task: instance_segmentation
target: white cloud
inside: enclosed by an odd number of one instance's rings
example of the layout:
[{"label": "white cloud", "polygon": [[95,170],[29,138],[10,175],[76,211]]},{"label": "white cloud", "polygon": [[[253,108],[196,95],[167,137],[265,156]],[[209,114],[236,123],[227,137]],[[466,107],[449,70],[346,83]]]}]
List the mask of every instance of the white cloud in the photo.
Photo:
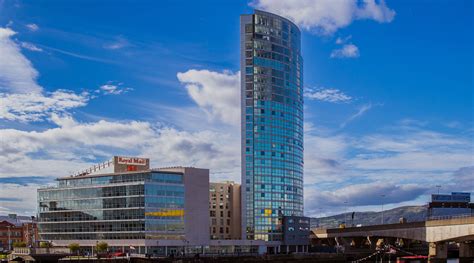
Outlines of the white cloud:
[{"label": "white cloud", "polygon": [[352,200],[350,206],[359,211],[365,209],[372,204],[370,198],[376,199],[382,190],[388,196],[396,192],[400,193],[392,199],[387,198],[387,203],[399,204],[409,201],[413,204],[421,204],[418,199],[428,194],[429,190],[436,191],[435,185],[443,185],[443,191],[472,191],[474,184],[472,177],[474,169],[474,159],[472,155],[472,143],[468,137],[432,131],[424,127],[413,126],[407,127],[398,126],[391,128],[384,127],[383,131],[366,135],[359,138],[348,134],[328,134],[316,128],[305,129],[305,195],[307,215],[316,214],[318,208],[325,208],[327,212],[336,213],[340,212],[344,201]]},{"label": "white cloud", "polygon": [[338,37],[335,42],[335,43],[340,45],[343,44],[347,43],[352,37],[352,35],[350,35],[346,37],[341,38],[343,37]]},{"label": "white cloud", "polygon": [[371,103],[366,103],[368,104],[364,104],[358,108],[357,112],[349,117],[347,120],[342,123],[341,123],[340,127],[343,128],[348,124],[356,119],[361,117],[362,116],[371,109],[374,105]]},{"label": "white cloud", "polygon": [[[240,137],[230,134],[205,130],[193,132],[184,131],[160,125],[154,125],[148,122],[136,121],[115,122],[117,121],[79,122],[70,117],[53,114],[51,119],[55,127],[37,131],[25,131],[13,129],[0,129],[0,164],[0,177],[18,177],[31,176],[31,170],[37,176],[48,177],[52,178],[69,175],[73,172],[87,167],[93,163],[106,160],[112,156],[118,154],[151,157],[152,167],[174,166],[178,165],[211,168],[212,179],[240,181]],[[20,207],[15,208],[15,202],[3,203],[11,210],[20,210],[34,209],[34,198]]]},{"label": "white cloud", "polygon": [[[43,51],[32,43],[14,41],[10,38],[17,33],[8,28],[0,28],[0,53],[3,57],[0,61],[0,119],[25,122],[42,121],[48,118],[53,114],[68,114],[68,111],[74,108],[85,106],[90,99],[94,97],[87,92],[78,93],[68,90],[61,89],[51,92],[44,92],[42,87],[36,83],[38,73],[29,60],[21,53],[20,46],[31,51]],[[122,83],[109,82],[98,89],[103,94],[121,94],[127,92],[132,89],[121,87]]]},{"label": "white cloud", "polygon": [[22,42],[20,43],[21,47],[22,47],[28,50],[36,52],[41,52],[44,50],[31,43],[27,42]]},{"label": "white cloud", "polygon": [[186,87],[188,94],[197,104],[200,108],[206,112],[211,119],[217,119],[227,124],[238,125],[240,124],[240,72],[234,73],[227,71],[223,71],[222,73],[205,70],[198,70],[192,69],[182,73],[178,73],[177,76],[178,80]]},{"label": "white cloud", "polygon": [[[192,132],[182,131],[163,126],[155,126],[148,122],[131,121],[125,122],[102,121],[86,123],[78,122],[71,117],[53,114],[52,120],[56,127],[38,131],[24,131],[12,129],[0,129],[0,137],[3,141],[0,145],[0,163],[5,164],[0,167],[0,177],[25,176],[30,174],[33,169],[36,176],[62,176],[79,164],[86,165],[91,160],[107,158],[119,153],[147,156],[152,158],[154,166],[189,165],[210,168],[214,171],[229,170],[239,166],[239,148],[239,139],[215,132],[207,131]],[[41,153],[41,158],[30,157]],[[45,165],[49,162],[55,165]]]},{"label": "white cloud", "polygon": [[[36,215],[36,201],[37,191],[38,185],[31,184],[23,185],[3,183],[2,185],[2,189],[0,192],[0,209],[0,214],[3,215],[13,213],[20,213],[20,215]],[[7,200],[2,200],[4,198]]]},{"label": "white cloud", "polygon": [[[462,167],[453,173],[452,178],[450,181],[452,185],[450,187],[453,191],[457,191],[461,190],[464,191],[473,192],[474,190],[474,165],[472,166]],[[442,189],[446,191],[450,189]],[[473,162],[474,164],[474,159]]]},{"label": "white cloud", "polygon": [[329,102],[337,103],[338,102],[349,102],[352,98],[341,91],[337,89],[327,89],[323,88],[317,89],[307,88],[304,93],[304,96],[309,99],[318,100]]},{"label": "white cloud", "polygon": [[332,209],[336,208],[335,211],[341,212],[341,208],[345,206],[345,203],[353,208],[355,207],[385,204],[395,204],[413,200],[426,193],[429,189],[428,185],[405,184],[401,185],[379,181],[379,182],[366,183],[362,184],[355,184],[339,188],[337,191],[319,191],[315,189],[310,189],[306,195],[306,214],[316,214],[318,209],[324,208],[327,209]]},{"label": "white cloud", "polygon": [[31,23],[29,24],[26,25],[26,26],[29,30],[34,32],[38,30],[39,30],[39,26],[37,24]]},{"label": "white cloud", "polygon": [[251,5],[258,9],[260,9],[281,15],[293,21],[301,27],[301,28],[321,34],[331,34],[339,29],[347,26],[356,20],[365,19],[374,20],[381,23],[392,22],[396,12],[387,7],[384,0],[379,0],[377,4],[375,0],[346,0],[342,1],[334,0],[288,0],[284,1],[276,0],[255,0]]},{"label": "white cloud", "polygon": [[130,45],[130,44],[128,41],[128,40],[121,36],[118,36],[115,41],[110,42],[103,45],[104,48],[107,49],[114,50],[121,49]]},{"label": "white cloud", "polygon": [[79,94],[66,90],[58,90],[44,95],[41,93],[16,93],[10,94],[4,93],[0,93],[0,119],[15,121],[27,122],[44,120],[54,114],[64,114],[68,112],[68,110],[86,105],[90,98],[88,93],[84,92]]},{"label": "white cloud", "polygon": [[345,154],[350,145],[346,142],[347,138],[342,135],[324,135],[306,131],[304,140],[305,146],[304,158],[305,162],[304,170],[305,172],[305,183],[310,184],[326,182],[335,182],[339,180],[338,174],[344,171]]},{"label": "white cloud", "polygon": [[336,49],[331,52],[330,57],[333,58],[356,58],[360,56],[359,50],[357,46],[351,43],[352,44],[346,44],[341,47],[343,48]]},{"label": "white cloud", "polygon": [[356,155],[347,163],[355,169],[359,169],[377,171],[381,169],[394,171],[405,170],[409,170],[421,172],[451,172],[461,167],[472,165],[474,163],[474,159],[470,153],[472,150],[472,142],[465,138],[427,130],[413,129],[406,131],[398,129],[398,134],[382,134],[368,135],[360,139],[354,144],[354,148],[361,150],[359,154]]},{"label": "white cloud", "polygon": [[33,67],[31,63],[21,52],[19,46],[10,38],[17,33],[8,28],[0,28],[0,54],[2,54],[2,58],[0,61],[0,92],[3,91],[18,93],[32,93],[30,92],[38,93],[42,91],[42,89],[36,82],[39,73]]},{"label": "white cloud", "polygon": [[123,83],[108,82],[108,83],[101,86],[100,86],[98,90],[95,91],[100,92],[106,95],[119,95],[125,93],[132,90],[131,88],[123,87]]}]

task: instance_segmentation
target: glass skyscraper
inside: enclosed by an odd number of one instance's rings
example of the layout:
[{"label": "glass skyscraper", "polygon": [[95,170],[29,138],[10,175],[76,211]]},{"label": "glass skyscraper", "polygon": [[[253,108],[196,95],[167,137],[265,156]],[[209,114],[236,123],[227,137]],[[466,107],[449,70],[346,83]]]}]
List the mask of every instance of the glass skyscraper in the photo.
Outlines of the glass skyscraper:
[{"label": "glass skyscraper", "polygon": [[301,37],[299,28],[290,21],[282,17],[266,12],[256,10],[254,14],[241,16],[241,56],[242,158],[243,236],[248,239],[272,241],[282,241],[283,216],[303,216],[303,63],[300,43]]}]

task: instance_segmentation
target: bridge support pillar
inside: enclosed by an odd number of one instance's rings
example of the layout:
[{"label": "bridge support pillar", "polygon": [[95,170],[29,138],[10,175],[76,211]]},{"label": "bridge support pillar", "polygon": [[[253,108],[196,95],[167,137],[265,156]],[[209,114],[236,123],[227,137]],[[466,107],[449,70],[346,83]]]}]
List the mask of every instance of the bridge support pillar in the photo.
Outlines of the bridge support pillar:
[{"label": "bridge support pillar", "polygon": [[446,263],[447,261],[447,253],[448,247],[446,242],[430,242],[429,245],[429,263]]},{"label": "bridge support pillar", "polygon": [[463,242],[459,243],[459,261],[460,263],[469,262],[469,263],[474,262],[474,242],[470,241],[472,242]]}]

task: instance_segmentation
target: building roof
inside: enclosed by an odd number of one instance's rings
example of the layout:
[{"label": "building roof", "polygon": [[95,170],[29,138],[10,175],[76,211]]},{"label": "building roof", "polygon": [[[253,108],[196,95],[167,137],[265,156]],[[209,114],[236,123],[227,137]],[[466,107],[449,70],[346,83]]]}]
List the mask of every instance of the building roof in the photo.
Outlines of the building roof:
[{"label": "building roof", "polygon": [[0,223],[3,222],[7,222],[11,224],[16,226],[20,226],[24,224],[25,223],[31,223],[32,221],[32,220],[31,216],[16,216],[16,218],[13,218],[9,216],[1,216],[0,214]]},{"label": "building roof", "polygon": [[182,174],[182,172],[171,171],[159,170],[162,168],[155,168],[146,170],[138,171],[134,171],[120,172],[116,172],[100,174],[91,174],[76,176],[72,176],[60,177],[55,180],[59,180],[76,179],[88,178],[101,177],[106,176],[110,176],[128,174],[136,174],[154,172],[167,173],[171,173]]}]

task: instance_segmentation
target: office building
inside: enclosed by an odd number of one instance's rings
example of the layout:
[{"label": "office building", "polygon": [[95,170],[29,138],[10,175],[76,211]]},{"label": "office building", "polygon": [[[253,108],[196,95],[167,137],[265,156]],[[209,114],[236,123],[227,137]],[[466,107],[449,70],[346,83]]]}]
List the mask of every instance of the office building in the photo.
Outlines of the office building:
[{"label": "office building", "polygon": [[283,243],[285,245],[281,247],[281,252],[283,253],[304,252],[308,252],[308,247],[310,243],[310,232],[311,234],[310,225],[310,217],[292,216],[285,216],[283,219]]},{"label": "office building", "polygon": [[471,194],[464,192],[453,192],[450,194],[432,194],[432,199],[428,206],[428,217],[446,216],[461,215],[470,215],[474,214],[474,203],[471,203]]},{"label": "office building", "polygon": [[222,182],[210,183],[209,196],[210,224],[210,231],[211,239],[220,239],[218,240],[230,239],[234,240],[241,239],[241,207],[240,203],[241,197],[241,189],[240,184],[229,182]]},{"label": "office building", "polygon": [[168,254],[177,252],[182,246],[203,246],[209,244],[209,211],[208,207],[209,185],[209,170],[184,167],[150,169],[148,158],[123,157],[115,156],[112,160],[90,168],[70,176],[57,179],[58,183],[55,187],[42,188],[38,190],[38,207],[39,213],[38,224],[40,239],[54,242],[55,245],[67,245],[71,243],[79,243],[82,247],[91,248],[99,241],[107,242],[112,250],[128,251],[132,246],[136,253]]},{"label": "office building", "polygon": [[253,240],[283,241],[283,216],[303,216],[303,60],[301,56],[300,31],[294,23],[282,17],[266,12],[255,10],[255,14],[241,15],[241,87],[242,181],[242,237]]}]

